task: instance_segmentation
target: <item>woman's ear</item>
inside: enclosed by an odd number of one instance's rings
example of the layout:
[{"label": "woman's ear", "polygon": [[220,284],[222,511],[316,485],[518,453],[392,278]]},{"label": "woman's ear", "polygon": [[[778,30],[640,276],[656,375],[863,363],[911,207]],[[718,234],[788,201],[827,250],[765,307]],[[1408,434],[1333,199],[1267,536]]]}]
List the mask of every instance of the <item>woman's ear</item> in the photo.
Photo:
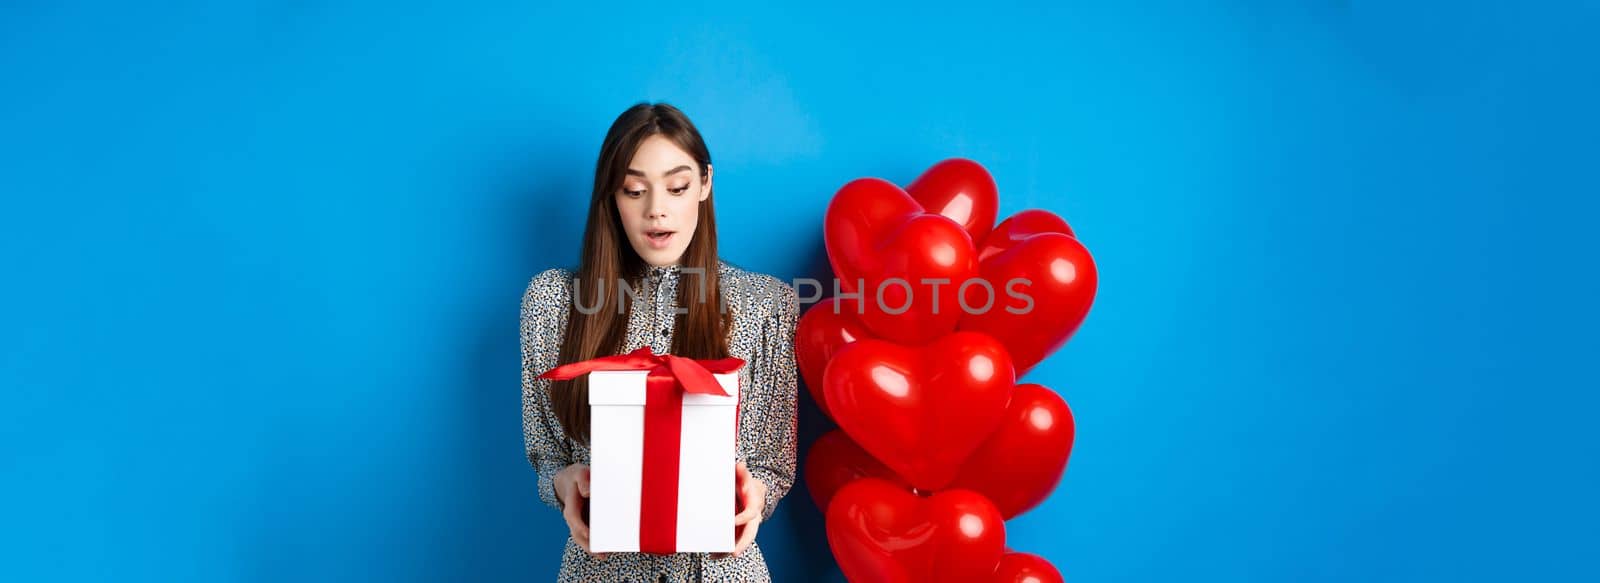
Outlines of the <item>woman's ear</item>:
[{"label": "woman's ear", "polygon": [[702,186],[698,201],[704,202],[709,197],[712,186],[713,170],[712,165],[707,164],[705,170],[704,183]]}]

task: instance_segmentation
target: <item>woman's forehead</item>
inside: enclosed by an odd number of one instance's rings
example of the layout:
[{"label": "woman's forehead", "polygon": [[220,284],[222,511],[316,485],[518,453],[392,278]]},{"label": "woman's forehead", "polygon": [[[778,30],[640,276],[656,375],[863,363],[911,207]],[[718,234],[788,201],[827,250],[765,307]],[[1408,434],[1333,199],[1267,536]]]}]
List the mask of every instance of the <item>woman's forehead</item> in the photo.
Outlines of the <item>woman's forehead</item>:
[{"label": "woman's forehead", "polygon": [[695,160],[675,143],[661,135],[657,134],[646,139],[635,152],[628,165],[627,175],[657,178],[695,168]]}]

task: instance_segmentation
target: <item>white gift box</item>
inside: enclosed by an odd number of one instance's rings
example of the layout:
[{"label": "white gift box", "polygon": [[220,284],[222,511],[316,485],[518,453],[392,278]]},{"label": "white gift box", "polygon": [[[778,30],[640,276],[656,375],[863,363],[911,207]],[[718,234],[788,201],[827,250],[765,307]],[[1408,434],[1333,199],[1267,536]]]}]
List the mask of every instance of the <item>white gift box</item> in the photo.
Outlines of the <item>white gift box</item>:
[{"label": "white gift box", "polygon": [[[641,511],[653,508],[675,518],[675,529],[655,528],[655,540],[661,542],[664,531],[676,535],[672,552],[730,552],[734,549],[735,481],[735,444],[739,387],[737,372],[712,375],[731,396],[684,393],[682,397],[677,468],[676,510],[641,501],[653,491],[660,497],[662,491],[645,476],[647,371],[597,371],[589,373],[589,402],[591,409],[590,448],[590,543],[592,552],[641,552],[641,523],[662,524],[663,514],[652,520],[642,520]],[[659,472],[663,462],[657,461],[651,466]]]}]

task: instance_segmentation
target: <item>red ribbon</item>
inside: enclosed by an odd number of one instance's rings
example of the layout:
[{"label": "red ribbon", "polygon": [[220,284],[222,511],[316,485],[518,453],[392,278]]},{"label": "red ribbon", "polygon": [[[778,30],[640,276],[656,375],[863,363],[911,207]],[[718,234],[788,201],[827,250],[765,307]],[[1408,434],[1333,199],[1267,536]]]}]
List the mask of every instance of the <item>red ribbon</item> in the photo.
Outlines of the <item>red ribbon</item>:
[{"label": "red ribbon", "polygon": [[542,379],[567,380],[596,371],[647,370],[642,469],[640,541],[640,552],[659,554],[676,553],[676,526],[681,446],[682,404],[684,393],[731,396],[712,374],[736,372],[745,362],[734,357],[712,360],[699,360],[667,354],[655,355],[650,347],[645,346],[623,355],[601,357],[554,367],[538,376]]}]

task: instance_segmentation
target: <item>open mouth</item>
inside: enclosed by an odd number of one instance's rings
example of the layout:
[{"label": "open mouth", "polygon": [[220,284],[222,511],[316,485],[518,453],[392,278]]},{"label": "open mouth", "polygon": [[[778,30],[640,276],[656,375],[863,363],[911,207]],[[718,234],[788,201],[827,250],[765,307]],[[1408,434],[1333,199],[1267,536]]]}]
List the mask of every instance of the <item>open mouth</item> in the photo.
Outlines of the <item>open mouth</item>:
[{"label": "open mouth", "polygon": [[658,248],[664,248],[672,238],[676,231],[665,230],[651,230],[644,232],[647,238],[653,247]]}]

